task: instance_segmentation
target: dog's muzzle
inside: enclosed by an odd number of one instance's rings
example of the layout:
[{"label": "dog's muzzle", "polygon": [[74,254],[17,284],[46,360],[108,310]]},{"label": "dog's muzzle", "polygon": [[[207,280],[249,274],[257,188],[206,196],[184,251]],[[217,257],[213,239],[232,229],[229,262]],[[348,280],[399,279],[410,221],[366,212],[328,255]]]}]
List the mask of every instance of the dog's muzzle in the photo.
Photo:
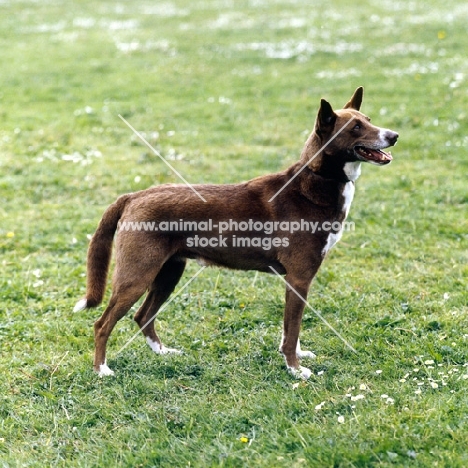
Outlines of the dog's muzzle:
[{"label": "dog's muzzle", "polygon": [[375,164],[382,165],[388,164],[393,160],[392,156],[390,152],[386,152],[381,149],[368,148],[363,146],[357,146],[353,149],[355,154],[359,160]]}]

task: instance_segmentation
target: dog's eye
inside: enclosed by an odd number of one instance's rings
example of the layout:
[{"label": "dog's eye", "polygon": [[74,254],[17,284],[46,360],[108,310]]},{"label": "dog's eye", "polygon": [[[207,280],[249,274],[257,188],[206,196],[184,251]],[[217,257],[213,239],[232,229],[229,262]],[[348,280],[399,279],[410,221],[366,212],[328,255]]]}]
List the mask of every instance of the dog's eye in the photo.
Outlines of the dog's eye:
[{"label": "dog's eye", "polygon": [[360,124],[356,124],[353,129],[353,130],[357,130],[356,131],[361,129],[361,125]]}]

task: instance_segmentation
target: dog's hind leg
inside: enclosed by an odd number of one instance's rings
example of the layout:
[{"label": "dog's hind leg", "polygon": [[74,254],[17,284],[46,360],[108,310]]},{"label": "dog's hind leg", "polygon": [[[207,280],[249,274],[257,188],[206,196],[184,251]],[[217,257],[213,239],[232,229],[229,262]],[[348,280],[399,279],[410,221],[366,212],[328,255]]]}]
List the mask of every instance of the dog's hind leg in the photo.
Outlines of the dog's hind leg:
[{"label": "dog's hind leg", "polygon": [[106,359],[106,349],[108,338],[116,324],[129,310],[133,305],[144,293],[148,286],[139,282],[138,283],[129,285],[123,288],[114,288],[109,304],[102,315],[94,324],[95,347],[94,365],[94,369],[100,376],[113,375],[113,371],[107,366]]},{"label": "dog's hind leg", "polygon": [[106,348],[108,339],[112,331],[116,324],[130,309],[145,292],[151,284],[154,278],[160,270],[162,261],[158,262],[157,256],[149,257],[144,258],[140,257],[130,262],[126,259],[124,248],[121,252],[117,252],[116,265],[114,272],[112,294],[108,305],[102,315],[94,324],[95,348],[94,365],[94,369],[101,376],[113,374],[112,370],[107,366],[106,359]]},{"label": "dog's hind leg", "polygon": [[148,295],[140,308],[135,314],[134,319],[138,324],[146,338],[148,344],[154,352],[158,354],[181,353],[178,350],[165,347],[155,332],[154,323],[155,317],[163,303],[167,300],[170,295],[179,281],[184,271],[186,263],[185,259],[172,257],[164,264],[149,289]]}]

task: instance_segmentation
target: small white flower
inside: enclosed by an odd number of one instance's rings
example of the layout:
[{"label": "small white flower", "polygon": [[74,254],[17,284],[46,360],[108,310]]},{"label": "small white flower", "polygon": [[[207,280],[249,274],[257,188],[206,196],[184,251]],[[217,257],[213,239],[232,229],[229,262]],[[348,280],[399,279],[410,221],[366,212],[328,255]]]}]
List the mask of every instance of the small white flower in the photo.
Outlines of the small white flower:
[{"label": "small white flower", "polygon": [[338,415],[338,423],[342,424],[346,421],[345,420],[344,416],[340,415],[339,417]]},{"label": "small white flower", "polygon": [[353,396],[351,397],[351,401],[356,401],[364,399],[366,397],[362,394],[357,394],[359,395]]},{"label": "small white flower", "polygon": [[376,370],[375,373],[377,374],[381,374],[382,372],[382,370],[378,369],[380,370]]},{"label": "small white flower", "polygon": [[417,394],[421,394],[422,393],[421,389],[417,389],[417,391],[416,389],[414,393]]},{"label": "small white flower", "polygon": [[407,381],[405,380],[407,379],[403,378],[399,380],[399,382],[404,383]]},{"label": "small white flower", "polygon": [[431,382],[430,384],[433,389],[438,388],[438,384],[435,382]]},{"label": "small white flower", "polygon": [[322,409],[325,403],[325,401],[324,401],[319,404],[315,406],[315,410],[318,411]]},{"label": "small white flower", "polygon": [[434,360],[427,360],[423,363],[426,365],[430,365],[434,364]]},{"label": "small white flower", "polygon": [[324,374],[324,371],[322,370],[317,372],[317,376],[320,376]]},{"label": "small white flower", "polygon": [[382,398],[384,399],[389,398],[387,394],[382,394],[381,397]]},{"label": "small white flower", "polygon": [[389,404],[394,404],[394,399],[390,397],[388,399],[387,397],[386,403]]},{"label": "small white flower", "polygon": [[361,390],[365,390],[367,389],[367,385],[365,384],[360,384],[359,389]]}]

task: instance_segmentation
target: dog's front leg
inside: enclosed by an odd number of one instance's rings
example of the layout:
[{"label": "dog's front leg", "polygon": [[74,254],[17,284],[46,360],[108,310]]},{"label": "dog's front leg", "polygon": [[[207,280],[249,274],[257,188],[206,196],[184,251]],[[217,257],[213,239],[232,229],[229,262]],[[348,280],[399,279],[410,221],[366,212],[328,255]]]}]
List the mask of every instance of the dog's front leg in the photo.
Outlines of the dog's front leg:
[{"label": "dog's front leg", "polygon": [[286,280],[287,284],[286,289],[286,300],[284,316],[282,344],[280,346],[280,351],[285,357],[286,363],[289,371],[295,376],[302,379],[308,379],[312,373],[308,368],[300,366],[299,358],[304,357],[308,357],[312,358],[316,356],[312,352],[302,351],[300,347],[299,335],[302,318],[308,291],[311,281],[297,280],[286,275]]}]

